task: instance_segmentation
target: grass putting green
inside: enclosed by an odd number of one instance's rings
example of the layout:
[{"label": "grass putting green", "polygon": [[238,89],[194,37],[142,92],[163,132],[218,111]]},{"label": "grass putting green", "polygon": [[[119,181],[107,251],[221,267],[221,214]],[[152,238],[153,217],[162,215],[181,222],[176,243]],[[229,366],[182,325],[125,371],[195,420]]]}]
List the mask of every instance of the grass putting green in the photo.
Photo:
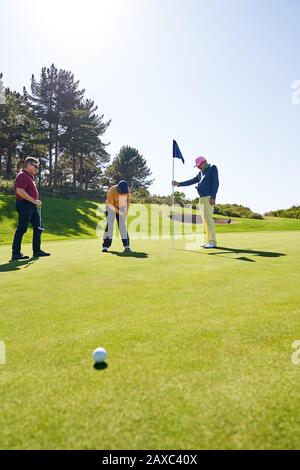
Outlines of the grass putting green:
[{"label": "grass putting green", "polygon": [[[169,240],[133,241],[133,256],[122,256],[120,241],[114,241],[111,253],[101,254],[98,239],[48,242],[43,246],[52,253],[51,258],[9,264],[10,245],[0,247],[1,266],[0,339],[6,343],[6,365],[0,365],[0,449],[18,449],[274,449],[299,449],[300,367],[292,364],[292,342],[300,338],[299,316],[300,312],[299,290],[300,235],[297,231],[252,233],[220,233],[218,239],[221,249],[205,251],[186,251],[184,241],[176,241],[176,250],[171,250]],[[98,370],[93,367],[91,352],[98,345],[108,350],[107,368]],[[30,253],[30,246],[24,246],[24,252]]]}]

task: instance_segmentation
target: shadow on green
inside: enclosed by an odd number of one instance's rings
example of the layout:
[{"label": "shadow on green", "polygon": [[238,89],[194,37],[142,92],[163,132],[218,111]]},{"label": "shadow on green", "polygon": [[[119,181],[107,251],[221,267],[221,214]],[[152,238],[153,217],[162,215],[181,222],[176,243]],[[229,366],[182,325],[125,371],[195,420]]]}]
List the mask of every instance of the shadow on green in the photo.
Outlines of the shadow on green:
[{"label": "shadow on green", "polygon": [[[58,198],[52,198],[46,197],[43,201],[43,207],[42,214],[44,226],[47,228],[47,235],[56,236],[67,238],[76,238],[96,236],[96,231],[97,225],[101,216],[101,209],[97,202],[93,201],[64,199]],[[4,231],[5,235],[4,240],[6,243],[10,242],[17,225],[17,212],[15,209],[15,198],[12,196],[0,195],[0,222],[4,224]]]},{"label": "shadow on green", "polygon": [[[231,248],[218,246],[217,248],[205,249],[197,251],[198,250],[190,250],[180,249],[176,248],[176,250],[183,251],[192,252],[200,254],[206,254],[212,256],[216,256],[230,259],[234,259],[242,261],[250,262],[254,262],[256,261],[245,256],[242,256],[234,258],[226,256],[221,256],[227,254],[246,254],[254,256],[264,257],[271,258],[276,258],[287,255],[283,253],[252,250],[241,249],[235,248]],[[216,251],[221,250],[223,251]]]},{"label": "shadow on green", "polygon": [[[218,246],[215,250],[222,250],[222,253],[215,252],[211,253],[208,254],[213,255],[225,254],[223,252],[227,253],[244,254],[248,254],[256,256],[265,257],[271,257],[278,258],[276,257],[286,256],[286,254],[282,253],[274,252],[260,251],[254,250],[250,250],[235,248],[231,248]],[[236,258],[239,259],[244,260],[244,256],[240,258]]]},{"label": "shadow on green", "polygon": [[130,258],[128,257],[135,258],[144,259],[149,257],[148,253],[142,252],[124,252],[112,251],[108,251],[108,253],[121,257],[123,257]]},{"label": "shadow on green", "polygon": [[97,222],[96,213],[98,205],[97,202],[80,200],[51,200],[49,197],[46,201],[43,213],[43,221],[47,227],[47,231],[58,236],[64,235],[67,237],[72,237],[81,235],[90,236],[96,231]]},{"label": "shadow on green", "polygon": [[20,268],[24,268],[24,269],[32,265],[38,258],[33,258],[33,257],[26,260],[20,261],[16,260],[12,260],[4,264],[0,265],[0,272],[4,272],[15,271],[22,269]]},{"label": "shadow on green", "polygon": [[102,363],[95,363],[93,366],[94,369],[97,370],[105,370],[108,366],[106,362]]}]

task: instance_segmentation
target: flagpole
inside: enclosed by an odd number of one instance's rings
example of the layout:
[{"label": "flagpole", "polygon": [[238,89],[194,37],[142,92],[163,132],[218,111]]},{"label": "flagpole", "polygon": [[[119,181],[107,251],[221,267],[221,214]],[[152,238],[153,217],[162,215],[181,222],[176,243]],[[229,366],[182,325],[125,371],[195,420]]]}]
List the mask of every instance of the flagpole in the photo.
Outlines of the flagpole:
[{"label": "flagpole", "polygon": [[[174,162],[175,158],[178,158],[182,160],[182,163],[184,163],[184,159],[177,143],[174,139],[173,141],[173,153],[172,157],[173,162],[172,173],[172,180],[173,182],[175,178],[174,171],[174,166],[175,166]],[[172,208],[171,212],[172,226],[172,247],[174,250],[174,243],[175,233],[174,226],[175,228],[174,221],[174,215],[175,217],[174,210],[174,193],[175,187],[176,186],[172,185]]]},{"label": "flagpole", "polygon": [[[174,186],[172,183],[172,213],[171,211],[172,217],[172,249],[174,249]],[[172,181],[174,181],[174,157],[171,159],[173,160],[172,173]]]}]

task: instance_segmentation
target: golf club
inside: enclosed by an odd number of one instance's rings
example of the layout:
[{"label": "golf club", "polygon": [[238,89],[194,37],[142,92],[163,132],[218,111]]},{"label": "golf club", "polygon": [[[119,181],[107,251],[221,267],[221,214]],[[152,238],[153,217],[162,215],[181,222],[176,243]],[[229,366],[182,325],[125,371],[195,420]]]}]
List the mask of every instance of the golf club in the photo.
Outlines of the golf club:
[{"label": "golf club", "polygon": [[41,231],[45,231],[45,228],[43,227],[42,218],[42,208],[40,208],[42,207],[38,208],[38,210],[40,218],[40,226],[37,228]]},{"label": "golf club", "polygon": [[[39,206],[38,210],[40,221],[40,223],[38,229],[41,231],[45,231],[45,228],[43,227],[42,218],[42,208],[40,207]],[[39,195],[39,199],[41,199],[41,170],[40,168],[39,179],[38,185]]]}]

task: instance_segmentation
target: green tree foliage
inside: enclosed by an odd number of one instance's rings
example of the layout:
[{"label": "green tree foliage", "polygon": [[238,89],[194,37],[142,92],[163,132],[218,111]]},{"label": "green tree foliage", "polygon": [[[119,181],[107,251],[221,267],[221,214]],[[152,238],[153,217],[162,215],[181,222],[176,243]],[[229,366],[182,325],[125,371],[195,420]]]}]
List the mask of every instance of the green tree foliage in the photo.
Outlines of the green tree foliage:
[{"label": "green tree foliage", "polygon": [[117,184],[121,180],[126,180],[131,188],[135,190],[142,188],[146,188],[150,186],[153,180],[146,179],[151,175],[151,172],[147,165],[147,163],[143,156],[139,154],[138,150],[129,146],[123,146],[120,151],[106,171],[106,175],[108,178],[110,184]]},{"label": "green tree foliage", "polygon": [[94,188],[102,174],[102,167],[109,162],[109,155],[105,149],[106,145],[101,141],[99,136],[103,135],[111,121],[103,122],[103,115],[99,116],[96,114],[97,108],[92,100],[86,100],[81,102],[78,106],[70,111],[66,119],[66,129],[62,139],[65,151],[64,155],[65,161],[69,161],[72,168],[72,177],[74,187],[78,184],[81,190],[84,186],[87,190],[90,186]]},{"label": "green tree foliage", "polygon": [[217,204],[215,207],[215,213],[218,214],[227,216],[232,217],[244,218],[263,219],[262,215],[257,213],[253,213],[250,208],[241,205],[235,204]]},{"label": "green tree foliage", "polygon": [[187,204],[187,201],[184,193],[183,192],[175,191],[174,194],[174,204],[179,205],[182,207],[186,204]]},{"label": "green tree foliage", "polygon": [[[110,123],[103,120],[104,116],[98,113],[98,109],[94,102],[84,97],[85,90],[79,90],[79,81],[75,81],[74,76],[71,72],[64,70],[59,70],[52,64],[50,68],[43,67],[39,79],[32,75],[30,93],[23,87],[23,95],[5,89],[5,100],[0,100],[0,176],[7,178],[13,178],[19,166],[26,156],[32,156],[40,159],[41,165],[40,179],[51,188],[72,183],[73,188],[85,189],[98,188],[105,167],[109,161],[109,155],[106,150],[106,145],[101,139]],[[1,89],[3,94],[2,76],[0,73]]]},{"label": "green tree foliage", "polygon": [[292,206],[292,207],[288,209],[284,209],[275,211],[273,211],[266,213],[267,216],[280,217],[287,218],[300,219],[300,206]]},{"label": "green tree foliage", "polygon": [[79,106],[84,94],[84,90],[78,90],[79,81],[74,82],[74,75],[70,72],[63,70],[59,70],[52,64],[50,68],[42,67],[39,81],[32,74],[31,83],[31,94],[28,93],[24,87],[24,93],[32,107],[34,114],[40,119],[40,127],[44,134],[44,141],[47,145],[48,149],[48,157],[49,185],[57,186],[59,156],[63,149],[61,141],[65,131],[67,117],[69,112],[75,107]]},{"label": "green tree foliage", "polygon": [[45,150],[44,148],[33,144],[32,139],[38,124],[34,115],[28,106],[26,97],[11,91],[7,88],[4,94],[5,99],[4,104],[0,104],[0,173],[8,179],[12,178],[15,173],[20,166],[25,156],[29,153],[33,156],[39,156]]}]

